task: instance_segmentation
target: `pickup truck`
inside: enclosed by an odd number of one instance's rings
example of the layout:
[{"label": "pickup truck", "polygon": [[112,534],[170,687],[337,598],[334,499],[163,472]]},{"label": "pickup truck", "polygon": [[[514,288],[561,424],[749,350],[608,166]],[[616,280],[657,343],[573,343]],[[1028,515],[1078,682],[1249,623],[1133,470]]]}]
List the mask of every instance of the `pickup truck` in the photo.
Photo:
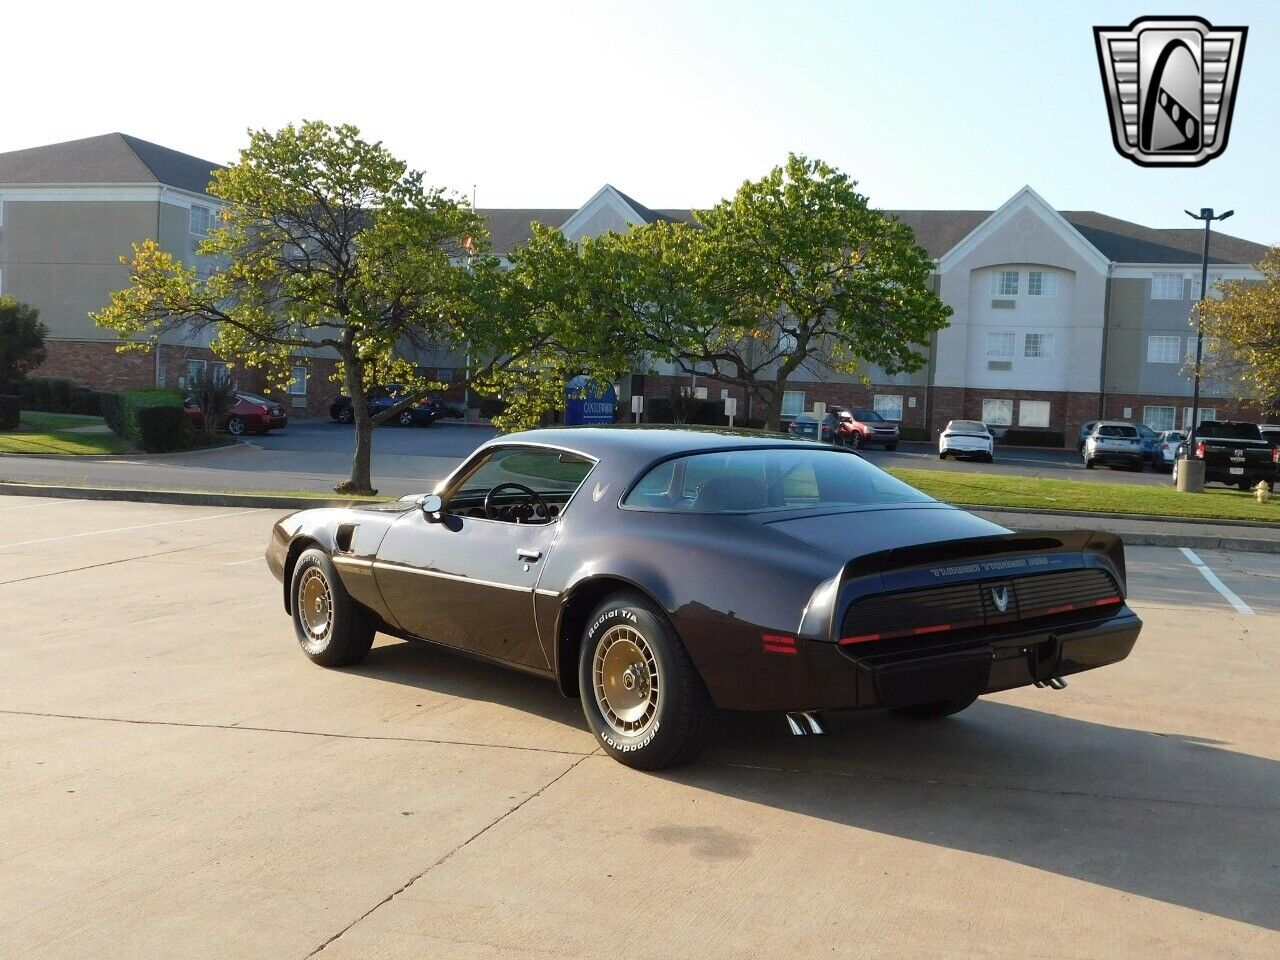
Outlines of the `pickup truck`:
[{"label": "pickup truck", "polygon": [[[1203,421],[1192,433],[1179,452],[1205,462],[1205,481],[1237,486],[1242,490],[1252,489],[1261,480],[1271,489],[1280,475],[1280,448],[1264,438],[1257,424],[1237,421]],[[1177,483],[1177,466],[1175,462],[1173,482]]]}]

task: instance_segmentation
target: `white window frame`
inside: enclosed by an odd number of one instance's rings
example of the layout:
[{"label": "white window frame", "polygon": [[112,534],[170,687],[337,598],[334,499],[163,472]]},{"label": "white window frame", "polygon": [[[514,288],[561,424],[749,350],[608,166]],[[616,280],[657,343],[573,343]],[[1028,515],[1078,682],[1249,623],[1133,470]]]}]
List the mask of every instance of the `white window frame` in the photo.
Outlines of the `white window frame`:
[{"label": "white window frame", "polygon": [[1160,433],[1176,429],[1177,409],[1175,405],[1145,405],[1143,409],[1143,423],[1155,432]]},{"label": "white window frame", "polygon": [[1018,400],[1018,426],[1033,429],[1049,429],[1051,421],[1051,401],[1037,400]]},{"label": "white window frame", "polygon": [[[788,390],[783,392],[781,408],[781,416],[793,418],[805,413],[805,391]],[[799,398],[797,400],[791,398]]]},{"label": "white window frame", "polygon": [[[989,426],[1013,426],[1014,403],[1013,399],[993,398],[983,398],[982,403],[982,421]],[[992,413],[996,410],[1002,411],[998,413]]]},{"label": "white window frame", "polygon": [[[1011,331],[988,331],[986,335],[986,355],[987,359],[1010,360],[1014,359],[1016,344],[1016,334]],[[998,351],[995,346],[998,342],[1001,346]]]},{"label": "white window frame", "polygon": [[900,422],[903,418],[903,397],[899,395],[885,395],[875,394],[873,398],[873,409],[885,419]]},{"label": "white window frame", "polygon": [[1152,274],[1151,295],[1151,300],[1182,300],[1184,296],[1184,290],[1185,274],[1178,272],[1158,271]]},{"label": "white window frame", "polygon": [[[198,204],[192,204],[189,209],[189,231],[192,236],[207,237],[212,226],[213,216],[212,210],[209,206]],[[204,221],[202,229],[197,229],[197,211],[201,212]]]},{"label": "white window frame", "polygon": [[1147,362],[1155,364],[1179,364],[1183,362],[1182,351],[1182,337],[1173,335],[1149,335],[1147,339]]},{"label": "white window frame", "polygon": [[994,296],[1002,297],[1017,296],[1020,288],[1020,272],[1016,270],[995,270],[992,274],[991,291]]},{"label": "white window frame", "polygon": [[[291,371],[291,381],[288,388],[288,394],[291,396],[307,396],[309,374],[307,366],[303,363],[298,365],[293,365]],[[301,371],[301,378],[299,378],[299,371]]]},{"label": "white window frame", "polygon": [[[1053,357],[1054,339],[1053,333],[1041,332],[1030,332],[1025,334],[1023,356],[1028,359],[1046,359]],[[1032,349],[1033,341],[1037,345],[1034,353]]]},{"label": "white window frame", "polygon": [[1028,281],[1027,292],[1029,296],[1052,298],[1057,295],[1057,272],[1036,270],[1028,273]]},{"label": "white window frame", "polygon": [[[1201,406],[1198,409],[1199,421],[1218,420],[1216,407],[1209,407]],[[1189,426],[1191,418],[1191,406],[1186,406],[1182,408],[1182,425],[1181,429],[1185,432],[1189,431]]]}]

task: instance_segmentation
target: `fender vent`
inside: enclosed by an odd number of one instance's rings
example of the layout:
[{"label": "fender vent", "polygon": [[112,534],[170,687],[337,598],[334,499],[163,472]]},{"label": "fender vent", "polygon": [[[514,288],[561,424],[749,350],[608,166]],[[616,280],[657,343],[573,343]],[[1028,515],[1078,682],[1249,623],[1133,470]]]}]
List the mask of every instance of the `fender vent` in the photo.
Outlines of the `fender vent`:
[{"label": "fender vent", "polygon": [[336,546],[338,550],[345,553],[350,552],[352,539],[356,528],[356,524],[347,523],[339,525],[335,539]]}]

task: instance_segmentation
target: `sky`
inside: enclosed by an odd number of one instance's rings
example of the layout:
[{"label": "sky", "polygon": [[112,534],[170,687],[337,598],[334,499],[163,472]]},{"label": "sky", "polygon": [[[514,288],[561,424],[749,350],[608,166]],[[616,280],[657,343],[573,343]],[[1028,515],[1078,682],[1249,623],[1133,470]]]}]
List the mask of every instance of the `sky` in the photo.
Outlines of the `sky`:
[{"label": "sky", "polygon": [[[12,4],[3,17],[9,90],[0,120],[0,152],[119,130],[221,163],[234,159],[247,131],[305,119],[353,123],[442,186],[476,197],[477,207],[577,207],[607,181],[650,207],[707,207],[798,151],[849,171],[878,208],[994,209],[1027,183],[1060,210],[1091,209],[1156,227],[1196,226],[1182,211],[1208,206],[1237,211],[1224,231],[1264,243],[1280,243],[1280,122],[1280,3],[1209,2],[1170,8],[1122,3],[768,2],[704,0],[621,2],[306,2],[222,0],[213,4],[135,2]],[[1195,13],[1215,24],[1250,27],[1228,149],[1205,166],[1190,170],[1144,169],[1117,155],[1112,145],[1091,27],[1127,24],[1138,15]]]}]

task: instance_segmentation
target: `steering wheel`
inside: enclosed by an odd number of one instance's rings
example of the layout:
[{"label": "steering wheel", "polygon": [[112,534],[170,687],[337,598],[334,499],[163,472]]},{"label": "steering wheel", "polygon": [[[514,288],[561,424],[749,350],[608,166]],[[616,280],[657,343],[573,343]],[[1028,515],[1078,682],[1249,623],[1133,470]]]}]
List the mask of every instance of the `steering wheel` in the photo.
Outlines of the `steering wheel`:
[{"label": "steering wheel", "polygon": [[[494,496],[499,490],[510,489],[517,490],[525,495],[530,502],[526,505],[530,510],[528,520],[538,515],[537,510],[541,508],[542,516],[549,518],[550,512],[549,507],[544,499],[534,490],[522,484],[513,482],[504,482],[493,487],[487,492],[484,502],[484,509],[486,517],[491,520],[498,520],[497,511],[492,502]],[[517,513],[515,522],[521,522],[521,515]]]}]

